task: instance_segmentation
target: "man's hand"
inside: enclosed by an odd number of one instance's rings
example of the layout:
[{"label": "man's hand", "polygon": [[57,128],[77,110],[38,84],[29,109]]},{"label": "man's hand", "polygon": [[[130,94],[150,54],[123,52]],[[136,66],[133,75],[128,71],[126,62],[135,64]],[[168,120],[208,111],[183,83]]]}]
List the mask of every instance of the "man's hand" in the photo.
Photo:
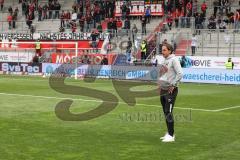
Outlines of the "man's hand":
[{"label": "man's hand", "polygon": [[168,88],[168,93],[171,94],[172,94],[175,87],[173,86],[172,86]]}]

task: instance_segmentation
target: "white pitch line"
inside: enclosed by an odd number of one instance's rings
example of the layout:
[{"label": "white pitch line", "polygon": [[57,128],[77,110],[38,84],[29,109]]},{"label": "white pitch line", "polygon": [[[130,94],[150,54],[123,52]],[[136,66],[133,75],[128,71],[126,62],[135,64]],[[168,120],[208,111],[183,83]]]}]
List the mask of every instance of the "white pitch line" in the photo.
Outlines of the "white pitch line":
[{"label": "white pitch line", "polygon": [[[52,99],[67,100],[67,99],[77,101],[95,102],[103,103],[102,102],[104,101],[96,100],[92,100],[77,98],[79,99],[73,98],[66,98],[58,97],[42,96],[32,95],[16,94],[4,93],[0,93],[0,95],[11,96],[25,97],[38,98],[48,99]],[[232,106],[234,107],[229,107],[220,109],[212,110],[205,109],[189,108],[175,107],[173,108],[184,110],[200,111],[209,112],[218,112],[227,110],[231,109],[240,108],[240,106]],[[146,104],[136,103],[136,105],[141,106],[149,106],[156,107],[160,108],[162,106],[158,105],[154,105]],[[127,104],[124,102],[117,102],[120,104]],[[111,103],[116,103],[114,102],[106,101],[104,102]]]},{"label": "white pitch line", "polygon": [[57,97],[43,96],[31,95],[17,94],[4,93],[0,93],[0,95],[12,96],[27,97],[36,98],[51,99],[68,100],[67,99],[78,101],[84,101],[97,102],[101,102],[101,103],[104,101],[92,100],[83,99],[77,98],[79,99],[71,98],[67,98]]},{"label": "white pitch line", "polygon": [[217,109],[216,112],[225,111],[226,110],[233,109],[240,108],[240,106],[232,106],[234,107],[230,107],[219,109]]}]

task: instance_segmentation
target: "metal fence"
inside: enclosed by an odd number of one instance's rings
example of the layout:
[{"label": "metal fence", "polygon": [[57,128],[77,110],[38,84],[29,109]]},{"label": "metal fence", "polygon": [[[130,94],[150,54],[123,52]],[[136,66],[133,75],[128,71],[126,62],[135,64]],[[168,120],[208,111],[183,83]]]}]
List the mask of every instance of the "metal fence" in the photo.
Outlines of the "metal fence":
[{"label": "metal fence", "polygon": [[[215,30],[201,29],[199,35],[195,35],[197,39],[196,46],[196,50],[194,54],[194,55],[203,56],[227,56],[231,57],[240,56],[240,43],[239,45],[240,39],[240,30],[235,30],[231,29],[223,31],[218,29]],[[184,51],[187,55],[192,55],[191,45],[192,39],[194,33],[190,32],[180,32],[179,35],[177,45],[177,49],[176,53],[178,54],[180,53],[181,54],[180,50]]]}]

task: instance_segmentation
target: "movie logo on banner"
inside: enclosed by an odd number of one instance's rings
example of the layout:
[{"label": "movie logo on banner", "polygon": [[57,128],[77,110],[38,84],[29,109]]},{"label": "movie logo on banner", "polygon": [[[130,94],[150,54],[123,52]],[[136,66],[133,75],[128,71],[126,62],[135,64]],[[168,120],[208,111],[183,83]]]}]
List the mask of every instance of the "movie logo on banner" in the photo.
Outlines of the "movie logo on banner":
[{"label": "movie logo on banner", "polygon": [[42,64],[26,63],[20,63],[12,62],[9,62],[5,63],[0,63],[0,71],[7,72],[16,72],[33,73],[41,73],[42,71]]},{"label": "movie logo on banner", "polygon": [[1,52],[0,50],[0,62],[29,62],[27,63],[31,62],[35,54],[36,53],[30,52]]},{"label": "movie logo on banner", "polygon": [[[145,2],[143,1],[131,1],[130,14],[130,16],[140,16],[144,14],[145,13],[145,9],[149,7],[150,7],[152,17],[153,16],[163,16],[164,13],[163,12],[162,4],[145,4]],[[115,16],[122,16],[122,12],[121,8],[124,3],[123,1],[116,1],[115,4],[116,7],[115,12]]]},{"label": "movie logo on banner", "polygon": [[[226,69],[225,64],[228,60],[229,57],[215,57],[197,56],[185,56],[185,58],[182,57],[184,56],[177,56],[182,64],[183,68],[210,68],[215,69],[213,68],[220,69]],[[240,69],[240,58],[238,57],[232,57],[232,60],[234,64],[234,69]],[[163,60],[162,56],[158,56],[157,59],[158,59],[158,63],[160,64],[164,61]]]},{"label": "movie logo on banner", "polygon": [[[77,59],[75,53],[71,53],[67,54],[63,53],[54,53],[50,55],[52,56],[51,57],[52,63],[62,64],[65,63],[85,63],[82,61],[89,61],[89,64],[100,65],[104,57],[104,55],[102,54],[87,54],[79,53],[77,57]],[[108,58],[108,64],[112,64],[116,57],[117,56],[113,54],[109,54],[105,56]]]}]

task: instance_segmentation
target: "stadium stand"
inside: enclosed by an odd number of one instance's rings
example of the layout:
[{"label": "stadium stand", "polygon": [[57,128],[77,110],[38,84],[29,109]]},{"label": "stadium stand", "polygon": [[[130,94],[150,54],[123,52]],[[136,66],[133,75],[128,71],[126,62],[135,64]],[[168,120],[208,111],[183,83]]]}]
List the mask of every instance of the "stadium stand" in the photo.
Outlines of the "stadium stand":
[{"label": "stadium stand", "polygon": [[[0,26],[0,32],[4,34],[6,30],[10,33],[37,33],[46,34],[59,32],[66,33],[90,33],[81,40],[89,40],[90,48],[89,54],[95,48],[96,44],[105,39],[106,37],[98,35],[102,33],[110,32],[110,43],[114,43],[117,46],[123,46],[114,48],[111,52],[116,54],[126,54],[129,37],[132,42],[131,53],[132,51],[132,61],[140,60],[140,45],[142,40],[147,40],[147,60],[151,62],[151,57],[160,52],[161,43],[165,40],[174,45],[176,55],[191,55],[191,42],[192,34],[197,34],[197,47],[195,55],[230,56],[239,56],[239,37],[237,34],[239,17],[239,6],[238,1],[226,0],[213,1],[213,0],[200,1],[195,0],[191,1],[186,0],[146,1],[145,4],[162,4],[164,12],[162,16],[148,16],[148,7],[144,7],[146,22],[146,34],[144,24],[145,20],[141,14],[134,16],[129,15],[131,10],[134,10],[134,5],[128,1],[122,3],[119,8],[122,14],[120,16],[115,13],[119,4],[115,1],[95,0],[79,0],[75,1],[59,0],[22,0],[16,1],[4,1],[3,9],[0,14],[0,21],[2,22]],[[132,29],[135,24],[137,32],[132,35]],[[97,53],[101,51],[102,46],[98,46]]]}]

